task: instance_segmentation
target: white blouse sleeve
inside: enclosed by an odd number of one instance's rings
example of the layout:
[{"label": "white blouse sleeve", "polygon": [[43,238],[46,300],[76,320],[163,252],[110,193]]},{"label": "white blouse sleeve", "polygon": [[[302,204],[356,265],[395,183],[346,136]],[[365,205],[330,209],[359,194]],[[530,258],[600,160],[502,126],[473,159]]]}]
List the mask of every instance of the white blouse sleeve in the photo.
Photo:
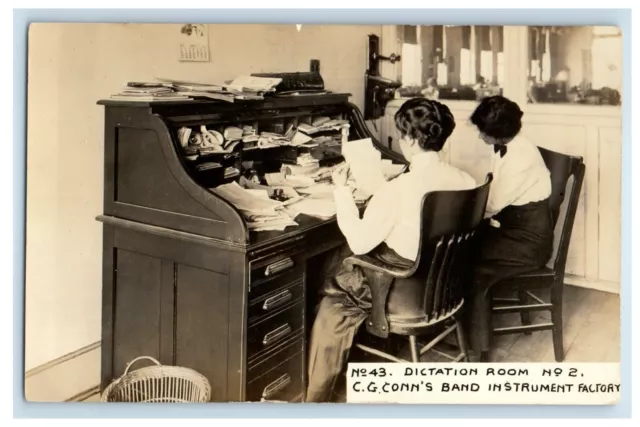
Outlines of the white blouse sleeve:
[{"label": "white blouse sleeve", "polygon": [[396,218],[396,212],[392,189],[393,185],[387,184],[373,195],[368,204],[361,220],[358,209],[355,203],[350,189],[346,187],[338,187],[334,192],[334,197],[336,202],[338,226],[344,235],[351,250],[357,255],[366,254],[383,242],[390,233],[394,226]]}]

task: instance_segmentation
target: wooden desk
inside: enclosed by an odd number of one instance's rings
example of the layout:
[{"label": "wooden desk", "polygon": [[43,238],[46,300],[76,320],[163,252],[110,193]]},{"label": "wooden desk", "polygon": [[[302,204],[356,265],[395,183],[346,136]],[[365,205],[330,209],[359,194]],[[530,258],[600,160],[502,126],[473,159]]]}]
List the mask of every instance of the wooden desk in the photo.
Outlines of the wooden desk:
[{"label": "wooden desk", "polygon": [[211,400],[216,402],[274,400],[298,401],[304,398],[306,372],[307,294],[315,293],[315,289],[307,289],[307,260],[342,244],[344,240],[334,219],[324,220],[302,216],[296,219],[299,225],[282,231],[250,232],[240,213],[229,203],[204,187],[182,154],[177,135],[177,128],[235,124],[332,114],[350,120],[349,140],[371,137],[385,157],[401,163],[404,159],[380,144],[368,131],[359,110],[348,102],[348,93],[233,103],[191,101],[149,104],[101,101],[105,108],[105,167],[104,214],[97,218],[103,223],[103,266],[102,389],[122,374],[127,363],[141,355],[156,357],[161,363],[193,368],[207,377],[212,387]]}]

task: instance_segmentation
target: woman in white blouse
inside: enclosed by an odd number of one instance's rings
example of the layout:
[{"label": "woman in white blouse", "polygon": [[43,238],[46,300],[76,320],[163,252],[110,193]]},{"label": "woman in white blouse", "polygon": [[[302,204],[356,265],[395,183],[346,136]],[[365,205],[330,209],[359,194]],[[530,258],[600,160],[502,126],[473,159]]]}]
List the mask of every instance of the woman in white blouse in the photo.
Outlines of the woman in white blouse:
[{"label": "woman in white blouse", "polygon": [[536,145],[520,134],[523,113],[517,104],[502,96],[493,96],[483,99],[471,117],[471,121],[478,129],[482,140],[493,147],[492,166],[493,177],[485,216],[490,219],[481,230],[479,255],[476,266],[475,277],[470,296],[469,333],[472,350],[484,362],[488,358],[492,327],[491,318],[491,287],[508,278],[524,273],[534,271],[544,266],[552,254],[553,238],[553,226],[549,202],[551,191],[550,173]]},{"label": "woman in white blouse", "polygon": [[325,402],[331,400],[337,380],[346,364],[354,336],[371,309],[371,294],[361,270],[357,267],[352,271],[342,270],[342,260],[351,253],[360,254],[368,253],[389,264],[411,266],[417,257],[420,234],[421,199],[427,192],[470,189],[476,186],[474,179],[469,175],[441,161],[438,153],[442,148],[455,127],[454,119],[448,107],[434,100],[415,98],[404,103],[395,116],[395,123],[402,136],[400,146],[406,159],[410,161],[409,171],[382,185],[373,194],[361,219],[350,189],[346,186],[347,170],[339,170],[333,178],[337,188],[334,194],[337,207],[337,222],[348,243],[348,247],[336,252],[329,263],[330,267],[324,284],[323,295],[312,330],[309,354],[309,383],[307,395],[307,402]]}]

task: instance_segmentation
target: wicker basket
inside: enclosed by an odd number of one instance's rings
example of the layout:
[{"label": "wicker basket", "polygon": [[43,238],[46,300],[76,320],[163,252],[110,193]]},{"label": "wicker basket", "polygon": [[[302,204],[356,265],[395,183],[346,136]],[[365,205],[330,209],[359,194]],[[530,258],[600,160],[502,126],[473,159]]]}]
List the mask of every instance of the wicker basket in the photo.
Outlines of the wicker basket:
[{"label": "wicker basket", "polygon": [[[204,376],[193,370],[187,368],[161,365],[158,361],[150,357],[143,356],[135,359],[128,364],[123,375],[111,383],[104,391],[101,397],[101,402],[128,402],[132,403],[151,402],[200,403],[209,401],[211,390],[209,382]],[[144,359],[152,361],[157,366],[150,366],[133,371],[129,373],[131,366],[138,361]]]}]

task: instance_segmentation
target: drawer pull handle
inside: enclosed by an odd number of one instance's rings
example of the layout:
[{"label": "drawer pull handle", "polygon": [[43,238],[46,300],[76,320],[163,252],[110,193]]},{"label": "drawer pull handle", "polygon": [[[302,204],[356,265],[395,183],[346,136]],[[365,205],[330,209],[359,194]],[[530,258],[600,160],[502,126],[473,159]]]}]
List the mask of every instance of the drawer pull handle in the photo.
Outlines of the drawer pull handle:
[{"label": "drawer pull handle", "polygon": [[263,345],[267,346],[275,342],[288,335],[292,332],[291,326],[289,324],[285,324],[266,334],[263,339]]},{"label": "drawer pull handle", "polygon": [[291,379],[290,375],[285,373],[277,379],[265,387],[262,394],[262,401],[268,400],[272,396],[279,392],[285,388],[291,383]]},{"label": "drawer pull handle", "polygon": [[270,276],[286,270],[293,267],[295,264],[291,258],[286,258],[276,262],[272,264],[267,266],[265,270],[265,276]]},{"label": "drawer pull handle", "polygon": [[265,300],[263,306],[263,310],[268,311],[274,308],[282,305],[292,300],[293,296],[289,290],[285,290],[280,293]]}]

